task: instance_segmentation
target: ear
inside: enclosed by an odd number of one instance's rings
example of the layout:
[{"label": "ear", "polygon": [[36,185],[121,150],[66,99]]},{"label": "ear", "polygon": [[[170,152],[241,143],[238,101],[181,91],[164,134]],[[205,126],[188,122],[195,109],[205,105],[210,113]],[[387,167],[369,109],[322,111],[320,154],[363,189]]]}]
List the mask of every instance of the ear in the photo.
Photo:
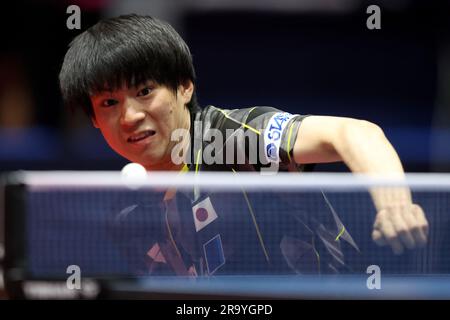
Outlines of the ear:
[{"label": "ear", "polygon": [[91,116],[91,121],[94,127],[98,129],[99,127],[97,121],[94,116]]},{"label": "ear", "polygon": [[190,80],[188,80],[183,83],[184,84],[179,85],[178,90],[178,92],[183,100],[184,104],[186,104],[190,102],[194,91],[194,86],[192,81]]}]

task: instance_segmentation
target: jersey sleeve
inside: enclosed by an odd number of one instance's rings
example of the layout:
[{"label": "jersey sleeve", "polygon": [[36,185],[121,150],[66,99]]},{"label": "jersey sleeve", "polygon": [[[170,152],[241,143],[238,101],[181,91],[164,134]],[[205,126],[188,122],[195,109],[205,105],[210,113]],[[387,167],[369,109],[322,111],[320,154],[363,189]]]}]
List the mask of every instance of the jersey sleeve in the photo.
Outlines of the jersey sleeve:
[{"label": "jersey sleeve", "polygon": [[[216,113],[215,120],[211,122],[211,126],[218,129],[225,137],[223,147],[223,157],[226,164],[236,170],[243,171],[259,171],[272,169],[283,171],[301,171],[305,169],[304,166],[296,164],[293,158],[293,150],[299,128],[306,115],[291,114],[272,107],[254,107],[250,108],[229,110],[223,109],[217,109],[213,111]],[[232,157],[229,153],[233,153]]]}]

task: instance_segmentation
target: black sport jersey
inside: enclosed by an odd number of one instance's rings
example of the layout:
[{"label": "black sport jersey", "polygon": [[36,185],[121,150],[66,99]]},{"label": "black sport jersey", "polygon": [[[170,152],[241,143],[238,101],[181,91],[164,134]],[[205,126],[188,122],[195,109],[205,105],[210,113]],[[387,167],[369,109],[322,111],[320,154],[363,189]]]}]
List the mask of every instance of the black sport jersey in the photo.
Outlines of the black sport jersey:
[{"label": "black sport jersey", "polygon": [[[298,193],[248,192],[237,185],[236,192],[211,192],[207,190],[178,191],[173,197],[164,199],[161,213],[142,214],[143,218],[149,216],[160,229],[152,227],[152,234],[141,241],[137,239],[132,240],[139,245],[133,254],[145,257],[145,263],[134,267],[142,274],[214,275],[233,274],[276,274],[341,272],[347,268],[341,248],[341,239],[353,241],[337,216],[325,203],[323,194],[316,195],[317,201],[324,204],[320,212],[309,212],[307,207],[303,208]],[[199,174],[203,171],[229,171],[236,175],[243,171],[275,170],[280,171],[303,171],[304,167],[295,163],[293,157],[293,149],[300,125],[305,116],[289,114],[271,107],[258,107],[229,110],[211,106],[191,113],[191,149],[188,155],[189,170]],[[137,213],[145,211],[145,204],[133,204],[132,209]],[[121,239],[121,243],[127,243],[127,239]],[[127,254],[131,252],[128,245]]]}]

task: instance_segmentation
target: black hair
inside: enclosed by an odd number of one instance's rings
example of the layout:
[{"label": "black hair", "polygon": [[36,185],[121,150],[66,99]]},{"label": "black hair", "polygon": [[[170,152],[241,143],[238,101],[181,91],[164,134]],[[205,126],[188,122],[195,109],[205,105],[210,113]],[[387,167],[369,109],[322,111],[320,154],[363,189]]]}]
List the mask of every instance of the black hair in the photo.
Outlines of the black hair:
[{"label": "black hair", "polygon": [[[123,86],[134,87],[151,80],[158,84],[166,86],[176,92],[178,86],[189,80],[195,84],[195,73],[189,48],[181,37],[169,24],[152,17],[131,14],[103,20],[88,29],[73,39],[65,56],[59,77],[61,91],[64,103],[73,109],[81,107],[89,117],[94,117],[90,96],[103,91],[113,91]],[[190,111],[198,109],[195,90],[191,100],[187,105]]]}]

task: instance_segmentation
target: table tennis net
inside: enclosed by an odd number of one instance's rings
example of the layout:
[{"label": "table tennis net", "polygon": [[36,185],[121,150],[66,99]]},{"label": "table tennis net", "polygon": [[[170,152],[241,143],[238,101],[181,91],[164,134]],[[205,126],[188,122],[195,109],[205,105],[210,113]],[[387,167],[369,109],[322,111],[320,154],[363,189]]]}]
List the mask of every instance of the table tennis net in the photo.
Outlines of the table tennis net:
[{"label": "table tennis net", "polygon": [[[450,269],[450,237],[448,233],[450,226],[450,186],[419,175],[410,186],[414,202],[422,207],[427,217],[430,228],[427,246],[423,248],[405,251],[402,255],[394,255],[389,247],[378,247],[371,237],[376,210],[368,190],[372,184],[346,175],[300,175],[262,177],[258,175],[229,176],[208,174],[201,178],[180,178],[174,175],[158,176],[157,182],[152,181],[131,186],[119,179],[117,173],[82,173],[70,174],[62,173],[28,173],[7,189],[6,234],[10,265],[21,270],[23,277],[31,279],[66,279],[69,265],[79,267],[84,277],[104,278],[179,275],[214,277],[221,275],[365,274],[368,266],[378,265],[384,274],[448,274]],[[176,191],[167,193],[168,187]]]}]

